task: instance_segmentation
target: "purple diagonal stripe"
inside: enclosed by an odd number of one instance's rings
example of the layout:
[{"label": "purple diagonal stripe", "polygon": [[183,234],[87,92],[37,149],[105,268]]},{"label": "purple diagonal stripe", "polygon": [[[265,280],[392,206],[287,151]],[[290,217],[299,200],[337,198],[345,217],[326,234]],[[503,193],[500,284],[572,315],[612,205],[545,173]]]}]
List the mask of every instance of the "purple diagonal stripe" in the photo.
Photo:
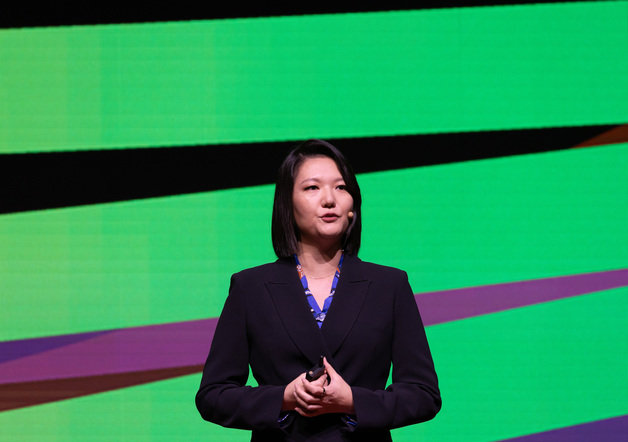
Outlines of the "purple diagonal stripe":
[{"label": "purple diagonal stripe", "polygon": [[93,338],[109,332],[110,331],[100,331],[96,332],[78,334],[55,336],[0,342],[0,363],[43,352],[56,348]]},{"label": "purple diagonal stripe", "polygon": [[20,358],[0,365],[0,384],[107,374],[168,368],[203,364],[208,352],[217,322],[216,318],[209,319],[114,330],[99,336],[42,353]]},{"label": "purple diagonal stripe", "polygon": [[525,306],[624,286],[628,286],[628,269],[617,270],[518,282],[425,293],[414,296],[421,312],[425,325],[432,325],[501,311]]},{"label": "purple diagonal stripe", "polygon": [[[0,384],[109,374],[197,365],[203,364],[209,348],[217,322],[217,318],[114,330],[99,334],[84,334],[55,337],[60,342],[67,338],[66,345],[43,352],[22,357],[0,364]],[[628,270],[620,270],[487,286],[428,293],[415,295],[426,326],[524,306],[628,285]],[[39,338],[3,344],[24,346],[25,355],[29,347],[38,348],[41,344]]]},{"label": "purple diagonal stripe", "polygon": [[628,438],[628,415],[616,417],[553,430],[545,432],[537,433],[515,438],[507,439],[508,442],[588,442],[592,441],[601,442],[625,442]]}]

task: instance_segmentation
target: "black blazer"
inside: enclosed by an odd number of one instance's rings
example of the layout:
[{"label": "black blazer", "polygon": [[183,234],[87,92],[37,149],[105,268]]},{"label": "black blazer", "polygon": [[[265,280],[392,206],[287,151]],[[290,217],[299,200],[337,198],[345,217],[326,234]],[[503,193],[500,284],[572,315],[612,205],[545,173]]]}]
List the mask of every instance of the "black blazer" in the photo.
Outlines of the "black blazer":
[{"label": "black blazer", "polygon": [[[364,262],[353,256],[346,255],[334,298],[321,329],[316,324],[305,296],[293,260],[283,260],[242,271],[232,276],[230,290],[217,326],[196,399],[197,408],[204,419],[228,427],[253,430],[252,440],[325,440],[390,440],[389,429],[429,420],[440,410],[441,402],[437,379],[421,319],[405,271]],[[339,415],[330,414],[312,418],[295,415],[287,425],[278,424],[285,386],[298,376],[316,364],[321,354],[325,355],[335,369],[352,388],[357,426],[351,426]],[[245,386],[249,371],[249,364],[259,387]],[[393,383],[385,389],[392,362]]]}]

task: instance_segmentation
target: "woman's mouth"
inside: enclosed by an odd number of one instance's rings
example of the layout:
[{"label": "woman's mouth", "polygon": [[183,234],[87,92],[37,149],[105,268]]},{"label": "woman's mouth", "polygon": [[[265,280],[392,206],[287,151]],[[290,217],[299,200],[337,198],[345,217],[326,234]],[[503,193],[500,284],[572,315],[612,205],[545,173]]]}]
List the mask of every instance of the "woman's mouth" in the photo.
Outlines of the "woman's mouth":
[{"label": "woman's mouth", "polygon": [[336,221],[339,217],[337,214],[331,213],[327,213],[323,215],[322,214],[321,219],[325,222],[332,222]]}]

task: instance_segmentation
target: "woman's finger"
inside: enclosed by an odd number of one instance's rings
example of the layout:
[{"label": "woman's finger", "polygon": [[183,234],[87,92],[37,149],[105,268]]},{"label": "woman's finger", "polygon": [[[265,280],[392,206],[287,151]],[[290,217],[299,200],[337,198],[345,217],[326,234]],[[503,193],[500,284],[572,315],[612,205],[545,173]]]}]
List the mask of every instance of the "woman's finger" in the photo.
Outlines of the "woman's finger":
[{"label": "woman's finger", "polygon": [[324,379],[320,379],[312,382],[304,381],[303,383],[303,387],[306,392],[315,397],[320,397],[323,395]]},{"label": "woman's finger", "polygon": [[314,410],[318,409],[322,407],[322,405],[319,399],[318,398],[314,398],[311,400],[305,399],[301,397],[297,397],[296,400],[296,406],[304,410]]},{"label": "woman's finger", "polygon": [[307,405],[312,404],[316,404],[320,403],[320,399],[319,398],[308,393],[304,391],[295,390],[295,398],[298,403]]},{"label": "woman's finger", "polygon": [[[304,383],[298,383],[295,387],[295,398],[300,405],[304,406],[318,404],[320,403],[320,398],[316,395],[309,392],[306,387],[308,381],[304,380]],[[321,390],[322,393],[322,387]]]},{"label": "woman's finger", "polygon": [[320,414],[320,410],[315,410],[311,411],[305,410],[299,407],[296,407],[295,410],[296,411],[302,416],[307,417],[312,417],[316,416]]}]

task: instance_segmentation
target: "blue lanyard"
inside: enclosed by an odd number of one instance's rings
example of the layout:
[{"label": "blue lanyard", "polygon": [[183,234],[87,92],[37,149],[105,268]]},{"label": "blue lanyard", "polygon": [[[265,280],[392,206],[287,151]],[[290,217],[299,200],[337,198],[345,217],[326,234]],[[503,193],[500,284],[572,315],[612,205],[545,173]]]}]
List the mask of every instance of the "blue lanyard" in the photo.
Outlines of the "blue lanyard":
[{"label": "blue lanyard", "polygon": [[323,309],[321,310],[313,295],[309,289],[306,277],[296,254],[294,256],[299,277],[305,292],[306,297],[310,307],[310,309],[319,328],[321,328],[334,296],[339,278],[344,257],[344,253],[343,253],[336,269],[331,288],[330,294],[324,301]]}]

